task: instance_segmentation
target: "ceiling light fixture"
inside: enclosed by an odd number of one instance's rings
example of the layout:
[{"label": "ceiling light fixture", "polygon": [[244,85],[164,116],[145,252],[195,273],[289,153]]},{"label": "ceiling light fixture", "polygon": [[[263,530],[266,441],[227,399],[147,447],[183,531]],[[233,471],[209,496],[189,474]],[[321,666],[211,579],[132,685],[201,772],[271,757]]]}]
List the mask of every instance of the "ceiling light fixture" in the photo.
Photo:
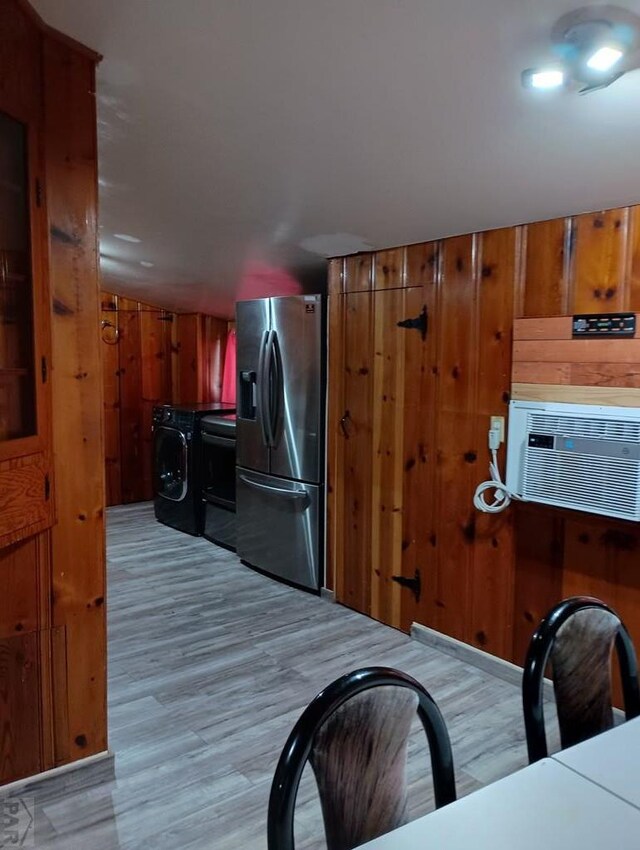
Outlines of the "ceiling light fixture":
[{"label": "ceiling light fixture", "polygon": [[140,265],[146,268],[150,268],[154,266],[154,263],[149,261],[143,260],[144,261],[140,261]]},{"label": "ceiling light fixture", "polygon": [[523,72],[522,77],[522,82],[525,88],[542,89],[554,89],[562,86],[565,82],[565,77],[564,73],[561,69],[553,68],[541,68],[537,69],[529,69]]},{"label": "ceiling light fixture", "polygon": [[122,233],[115,233],[113,237],[126,242],[135,243],[140,243],[141,239],[131,235]]},{"label": "ceiling light fixture", "polygon": [[522,83],[526,88],[539,89],[551,89],[563,86],[577,88],[580,94],[608,87],[625,73],[640,67],[640,15],[610,4],[586,7],[562,16],[553,27],[551,34],[551,48],[556,61],[522,73]]},{"label": "ceiling light fixture", "polygon": [[608,46],[603,46],[596,50],[586,63],[589,68],[596,71],[605,72],[610,70],[624,55],[622,50]]}]

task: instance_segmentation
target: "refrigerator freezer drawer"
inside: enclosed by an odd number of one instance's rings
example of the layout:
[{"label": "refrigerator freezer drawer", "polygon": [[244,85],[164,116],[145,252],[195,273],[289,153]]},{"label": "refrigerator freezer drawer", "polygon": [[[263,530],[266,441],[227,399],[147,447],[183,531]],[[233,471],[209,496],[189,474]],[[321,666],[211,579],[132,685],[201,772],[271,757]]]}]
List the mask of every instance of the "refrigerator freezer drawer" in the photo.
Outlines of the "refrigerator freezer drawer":
[{"label": "refrigerator freezer drawer", "polygon": [[237,509],[237,554],[246,562],[273,575],[317,592],[320,586],[320,541],[321,487],[274,477],[238,468],[236,487]]}]

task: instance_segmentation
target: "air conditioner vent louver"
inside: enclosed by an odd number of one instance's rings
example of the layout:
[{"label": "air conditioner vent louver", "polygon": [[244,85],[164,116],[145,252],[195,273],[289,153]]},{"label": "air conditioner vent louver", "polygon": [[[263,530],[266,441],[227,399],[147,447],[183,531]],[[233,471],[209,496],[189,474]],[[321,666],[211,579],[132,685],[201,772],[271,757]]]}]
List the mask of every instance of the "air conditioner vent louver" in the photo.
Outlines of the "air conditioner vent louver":
[{"label": "air conditioner vent louver", "polygon": [[640,520],[640,409],[532,402],[512,402],[510,408],[507,484],[510,491],[525,500],[631,520]]},{"label": "air conditioner vent louver", "polygon": [[534,414],[528,414],[529,426],[531,431],[557,435],[572,436],[580,436],[592,439],[616,440],[640,443],[640,422],[624,422],[593,418],[587,418]]}]

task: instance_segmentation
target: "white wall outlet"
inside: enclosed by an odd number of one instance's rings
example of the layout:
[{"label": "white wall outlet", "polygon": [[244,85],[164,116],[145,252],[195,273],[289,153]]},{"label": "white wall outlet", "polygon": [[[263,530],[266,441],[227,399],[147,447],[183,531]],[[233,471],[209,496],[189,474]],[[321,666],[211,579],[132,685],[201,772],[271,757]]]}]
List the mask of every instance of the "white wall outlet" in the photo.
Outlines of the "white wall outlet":
[{"label": "white wall outlet", "polygon": [[490,430],[499,432],[499,442],[503,443],[505,439],[505,417],[501,416],[492,416],[490,419]]}]

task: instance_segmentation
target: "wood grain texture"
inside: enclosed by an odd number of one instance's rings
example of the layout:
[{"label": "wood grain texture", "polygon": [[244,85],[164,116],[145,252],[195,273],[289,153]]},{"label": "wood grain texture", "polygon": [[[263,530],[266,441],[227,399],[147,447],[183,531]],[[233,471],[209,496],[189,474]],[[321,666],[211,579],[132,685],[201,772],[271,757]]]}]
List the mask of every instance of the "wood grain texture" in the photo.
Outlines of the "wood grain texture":
[{"label": "wood grain texture", "polygon": [[566,363],[553,363],[531,362],[514,361],[512,368],[512,377],[513,385],[526,384],[566,384],[571,383],[572,364]]},{"label": "wood grain texture", "polygon": [[572,340],[572,316],[556,316],[543,318],[520,318],[515,320],[513,326],[513,341],[530,340]]},{"label": "wood grain texture", "polygon": [[371,531],[372,509],[372,474],[371,461],[373,441],[373,424],[371,418],[371,410],[373,387],[373,356],[374,300],[372,294],[355,292],[344,296],[344,374],[343,378],[345,409],[341,414],[340,438],[343,444],[342,452],[343,516],[346,531],[342,537],[341,569],[336,576],[336,598],[344,604],[364,613],[371,613]]},{"label": "wood grain texture", "polygon": [[[432,330],[424,341],[416,331],[407,331],[405,335],[402,476],[397,488],[402,490],[402,549],[401,574],[406,578],[414,578],[417,570],[421,579],[422,591],[420,600],[416,600],[412,593],[402,590],[400,620],[393,623],[407,632],[413,622],[433,622],[435,615],[435,589],[437,573],[435,521],[436,423],[438,335]],[[418,263],[411,262],[419,256],[415,245],[408,249],[409,282],[422,282],[423,286],[412,286],[407,292],[406,311],[408,316],[417,316],[424,306],[432,319],[437,315],[440,283],[439,266],[439,246],[432,243],[426,245]]]},{"label": "wood grain texture", "polygon": [[622,388],[614,386],[587,386],[517,383],[512,385],[512,396],[514,400],[519,400],[581,404],[588,404],[636,408],[640,406],[640,388]]},{"label": "wood grain texture", "polygon": [[524,340],[514,342],[513,351],[514,361],[536,362],[552,362],[561,363],[568,362],[591,363],[612,363],[635,364],[640,363],[640,338],[630,339],[620,339],[602,338],[604,339],[546,340],[542,346],[539,341]]},{"label": "wood grain texture", "polygon": [[558,512],[545,510],[529,504],[517,504],[514,510],[515,542],[514,628],[512,658],[514,663],[523,665],[533,630],[550,609],[562,598],[562,578],[564,522]]},{"label": "wood grain texture", "polygon": [[[395,289],[390,291],[379,291],[374,294],[372,413],[372,455],[370,460],[372,471],[371,564],[371,614],[377,619],[392,626],[400,623],[401,588],[391,577],[402,575],[403,447],[403,435],[405,395],[405,359],[407,334],[417,332],[398,328],[397,323],[409,315],[408,301],[415,306],[414,290]],[[421,298],[421,287],[416,294]]]},{"label": "wood grain texture", "polygon": [[476,517],[471,498],[477,475],[475,465],[478,453],[475,436],[474,406],[477,383],[477,295],[475,271],[475,237],[465,236],[446,240],[443,245],[442,270],[438,323],[439,342],[438,365],[438,402],[436,440],[437,463],[436,470],[436,530],[438,561],[435,591],[435,628],[461,640],[467,639],[470,617],[469,572],[471,568]]},{"label": "wood grain texture", "polygon": [[525,260],[522,271],[517,314],[523,316],[557,316],[567,312],[571,255],[567,249],[570,244],[572,220],[562,218],[548,221],[529,224],[522,228],[523,248]]},{"label": "wood grain texture", "polygon": [[406,249],[402,247],[377,252],[374,256],[373,265],[373,289],[386,289],[404,287],[406,279],[405,273]]},{"label": "wood grain texture", "polygon": [[[563,575],[576,548],[565,549],[567,512],[520,505],[497,517],[480,516],[470,504],[474,487],[488,475],[487,430],[489,416],[506,414],[509,397],[548,398],[638,405],[640,340],[572,340],[570,316],[573,312],[637,310],[640,298],[640,208],[628,208],[538,223],[337,260],[332,267],[335,289],[348,292],[344,308],[331,314],[330,323],[341,322],[344,365],[340,394],[344,410],[358,409],[358,429],[352,429],[350,442],[338,434],[340,449],[348,446],[349,460],[336,450],[330,476],[346,483],[342,492],[349,495],[341,511],[329,510],[329,544],[337,589],[347,580],[352,606],[406,629],[413,619],[519,663],[532,623],[563,594]],[[405,337],[403,351],[391,335],[391,320],[405,292],[421,284],[430,315],[427,345],[416,346],[417,335]],[[384,392],[393,382],[383,369],[372,377],[370,359],[383,359],[387,349],[403,365],[394,367],[404,378],[401,441],[398,415],[385,410]],[[406,579],[421,571],[423,596],[417,605],[409,589],[401,589],[398,621],[397,588],[387,581],[398,563],[393,522],[381,518],[389,506],[402,514],[400,569]],[[374,272],[372,287],[389,299],[386,323],[367,300],[369,259]],[[589,517],[590,525],[604,534],[611,524],[605,518]],[[335,356],[329,370],[330,387],[339,365]],[[631,540],[640,539],[634,524],[626,524]],[[402,463],[387,453],[401,451]],[[358,305],[350,316],[347,302]],[[509,381],[512,355],[514,386]],[[631,615],[640,624],[640,608]],[[373,580],[366,570],[373,563]]]},{"label": "wood grain texture", "polygon": [[[501,415],[507,417],[511,374],[511,331],[514,309],[514,281],[520,259],[519,234],[515,228],[483,233],[479,243],[476,267],[477,281],[477,382],[473,418],[475,433],[472,487],[489,476],[490,455],[486,436],[491,415]],[[504,657],[510,655],[512,640],[514,578],[513,571],[513,513],[508,511],[497,515],[478,513],[475,519],[475,537],[472,550],[472,565],[469,576],[470,609],[466,640],[488,652]],[[497,452],[502,469],[506,463],[506,445]]]},{"label": "wood grain texture", "polygon": [[[66,750],[70,760],[106,750],[106,677],[105,632],[104,471],[101,344],[97,331],[100,307],[97,259],[97,167],[94,62],[58,40],[45,40],[44,53],[45,147],[51,239],[50,274],[54,303],[65,307],[53,312],[53,416],[58,522],[52,532],[53,626],[68,628],[67,656],[75,659],[66,683],[57,681],[54,688],[54,713],[68,713],[68,739],[57,742],[56,750]],[[54,647],[54,671],[61,666]],[[95,616],[88,618],[85,612],[96,608]],[[60,232],[70,238],[56,238]]]},{"label": "wood grain texture", "polygon": [[0,775],[5,783],[40,772],[43,768],[40,747],[40,738],[37,732],[41,727],[40,704],[40,671],[37,632],[0,639]]},{"label": "wood grain texture", "polygon": [[373,286],[373,259],[371,254],[360,254],[359,255],[349,256],[344,259],[344,278],[345,292],[370,291]]},{"label": "wood grain texture", "polygon": [[40,567],[38,556],[37,536],[33,536],[11,546],[0,549],[0,585],[2,589],[0,596],[0,638],[7,638],[19,633],[27,633],[36,631],[40,625],[39,573]]},{"label": "wood grain texture", "polygon": [[327,286],[329,296],[338,295],[343,293],[343,271],[346,258],[335,258],[328,261]]},{"label": "wood grain texture", "polygon": [[624,309],[628,301],[627,293],[626,258],[629,223],[629,209],[614,209],[577,216],[574,221],[575,228],[573,241],[574,267],[570,297],[567,312],[576,313],[613,312]]},{"label": "wood grain texture", "polygon": [[36,454],[0,463],[0,547],[8,545],[47,528],[51,525],[53,513],[51,490],[46,487],[46,477],[49,472],[49,466],[44,460],[42,453]]},{"label": "wood grain texture", "polygon": [[144,463],[145,445],[143,435],[143,409],[141,323],[141,314],[138,302],[123,298],[119,300],[118,325],[120,329],[119,347],[120,405],[120,444],[121,498],[124,503],[141,501],[149,495],[145,492],[144,479]]},{"label": "wood grain texture", "polygon": [[[120,409],[120,379],[119,344],[109,344],[103,341],[101,347],[103,378],[104,436],[105,446],[105,471],[106,505],[122,503]],[[101,321],[108,321],[115,325],[118,331],[117,300],[113,302],[115,307],[110,307],[103,296],[102,303]],[[114,333],[109,329],[109,334]]]},{"label": "wood grain texture", "polygon": [[637,206],[629,208],[629,221],[628,236],[627,259],[629,271],[628,300],[628,309],[636,311],[640,311],[640,206]]},{"label": "wood grain texture", "polygon": [[184,404],[203,401],[203,386],[201,376],[201,359],[203,347],[202,328],[199,314],[181,314],[176,316],[172,329],[173,381],[173,402]]},{"label": "wood grain texture", "polygon": [[141,309],[138,314],[140,325],[140,386],[141,396],[138,400],[140,428],[140,446],[141,454],[138,462],[126,472],[128,478],[136,476],[141,480],[140,489],[140,500],[150,500],[153,496],[153,445],[152,422],[153,407],[160,404],[170,402],[172,397],[171,376],[171,322],[172,316],[161,311]]}]

